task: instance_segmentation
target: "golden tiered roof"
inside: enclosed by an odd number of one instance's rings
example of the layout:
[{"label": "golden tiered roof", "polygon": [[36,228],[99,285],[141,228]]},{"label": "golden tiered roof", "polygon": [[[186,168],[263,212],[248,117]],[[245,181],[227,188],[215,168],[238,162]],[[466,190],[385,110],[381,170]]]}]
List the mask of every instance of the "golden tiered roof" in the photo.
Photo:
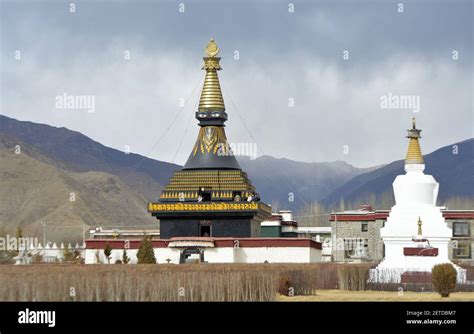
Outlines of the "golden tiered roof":
[{"label": "golden tiered roof", "polygon": [[200,192],[203,188],[210,191],[212,200],[232,200],[235,192],[240,192],[241,197],[245,198],[254,195],[255,189],[248,178],[246,173],[240,170],[183,170],[175,172],[169,183],[165,188],[159,199],[180,200],[197,200]]},{"label": "golden tiered roof", "polygon": [[225,109],[224,101],[222,95],[219,81],[217,71],[221,69],[219,62],[221,58],[215,56],[219,53],[219,49],[213,39],[211,38],[205,50],[207,55],[204,59],[204,65],[202,69],[206,70],[206,74],[204,83],[199,103],[199,111],[224,111]]},{"label": "golden tiered roof", "polygon": [[406,164],[423,164],[424,162],[419,142],[421,130],[416,129],[416,120],[413,116],[413,125],[411,130],[409,128],[407,138],[409,138],[409,144],[405,161]]},{"label": "golden tiered roof", "polygon": [[[245,201],[251,203],[259,200],[259,196],[248,178],[246,173],[242,171],[231,149],[224,130],[224,123],[227,119],[224,103],[221,92],[217,71],[221,69],[219,62],[220,58],[216,56],[220,50],[212,38],[205,49],[207,55],[204,59],[204,68],[206,75],[196,118],[200,121],[200,129],[198,137],[188,160],[182,170],[175,172],[159,197],[159,203],[168,204],[177,202],[196,203],[202,201],[207,203]],[[168,206],[156,206],[160,208]]]}]

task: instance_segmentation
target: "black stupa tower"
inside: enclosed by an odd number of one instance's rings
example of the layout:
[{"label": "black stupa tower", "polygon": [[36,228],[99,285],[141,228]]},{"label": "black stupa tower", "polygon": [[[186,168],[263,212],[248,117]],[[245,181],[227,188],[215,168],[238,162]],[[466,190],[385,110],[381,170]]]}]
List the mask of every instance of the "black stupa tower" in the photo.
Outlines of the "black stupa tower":
[{"label": "black stupa tower", "polygon": [[160,221],[160,238],[165,239],[176,237],[260,237],[260,225],[261,221],[271,216],[271,207],[261,202],[258,194],[245,173],[240,167],[229,146],[224,129],[227,116],[217,73],[221,69],[217,55],[220,50],[212,38],[207,46],[203,69],[206,73],[198,110],[195,117],[199,120],[200,129],[196,143],[184,167],[175,173],[161,195],[157,203],[148,203],[148,211]]}]

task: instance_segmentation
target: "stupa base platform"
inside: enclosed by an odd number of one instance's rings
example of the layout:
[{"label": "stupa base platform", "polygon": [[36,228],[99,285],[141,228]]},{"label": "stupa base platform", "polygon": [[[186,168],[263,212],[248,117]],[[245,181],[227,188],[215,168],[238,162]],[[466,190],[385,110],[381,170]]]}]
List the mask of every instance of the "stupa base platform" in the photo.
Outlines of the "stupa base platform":
[{"label": "stupa base platform", "polygon": [[[369,282],[374,283],[431,283],[431,267],[419,267],[397,268],[380,265],[374,269],[370,269],[369,278]],[[466,284],[466,270],[454,264],[453,265],[457,272],[457,284]]]}]

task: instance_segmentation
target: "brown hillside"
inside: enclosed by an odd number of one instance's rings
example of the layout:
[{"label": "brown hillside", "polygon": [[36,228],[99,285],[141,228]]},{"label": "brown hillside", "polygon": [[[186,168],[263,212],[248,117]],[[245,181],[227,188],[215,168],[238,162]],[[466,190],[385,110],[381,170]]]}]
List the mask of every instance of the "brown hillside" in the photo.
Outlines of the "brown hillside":
[{"label": "brown hillside", "polygon": [[[148,226],[157,225],[157,221],[146,212],[146,201],[145,197],[135,192],[121,181],[119,177],[103,172],[72,172],[61,169],[55,162],[39,153],[32,147],[18,141],[12,137],[0,135],[0,224],[4,226],[7,232],[14,233],[16,226],[21,226],[25,235],[38,237],[42,242],[43,230],[40,222],[45,222],[47,226],[46,230],[47,238],[51,240],[73,239],[80,240],[82,236],[82,226],[86,225],[93,226]],[[15,154],[14,147],[19,144],[21,148],[21,154]]]}]

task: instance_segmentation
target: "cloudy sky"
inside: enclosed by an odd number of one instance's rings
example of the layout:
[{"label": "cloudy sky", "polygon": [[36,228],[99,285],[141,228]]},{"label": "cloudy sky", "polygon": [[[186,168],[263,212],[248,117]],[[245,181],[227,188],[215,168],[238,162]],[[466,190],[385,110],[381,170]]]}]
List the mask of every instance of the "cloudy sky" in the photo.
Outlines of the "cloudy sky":
[{"label": "cloudy sky", "polygon": [[[236,143],[256,142],[263,154],[310,162],[343,160],[362,168],[403,158],[407,143],[404,137],[414,114],[422,131],[422,150],[428,153],[440,147],[473,137],[473,1],[403,1],[403,9],[398,5],[399,1],[293,1],[294,8],[286,1],[74,1],[74,8],[66,1],[0,1],[1,37],[0,73],[2,114],[18,119],[65,127],[82,132],[100,143],[122,150],[127,146],[134,152],[162,160],[184,163],[196,138],[198,127],[194,117],[204,75],[201,69],[204,49],[210,37],[214,37],[221,50],[223,72],[219,73],[229,119],[226,129],[229,140]],[[70,96],[94,96],[95,111],[56,108],[57,97],[66,94]],[[382,107],[381,100],[388,95],[419,97],[419,110]]]}]

